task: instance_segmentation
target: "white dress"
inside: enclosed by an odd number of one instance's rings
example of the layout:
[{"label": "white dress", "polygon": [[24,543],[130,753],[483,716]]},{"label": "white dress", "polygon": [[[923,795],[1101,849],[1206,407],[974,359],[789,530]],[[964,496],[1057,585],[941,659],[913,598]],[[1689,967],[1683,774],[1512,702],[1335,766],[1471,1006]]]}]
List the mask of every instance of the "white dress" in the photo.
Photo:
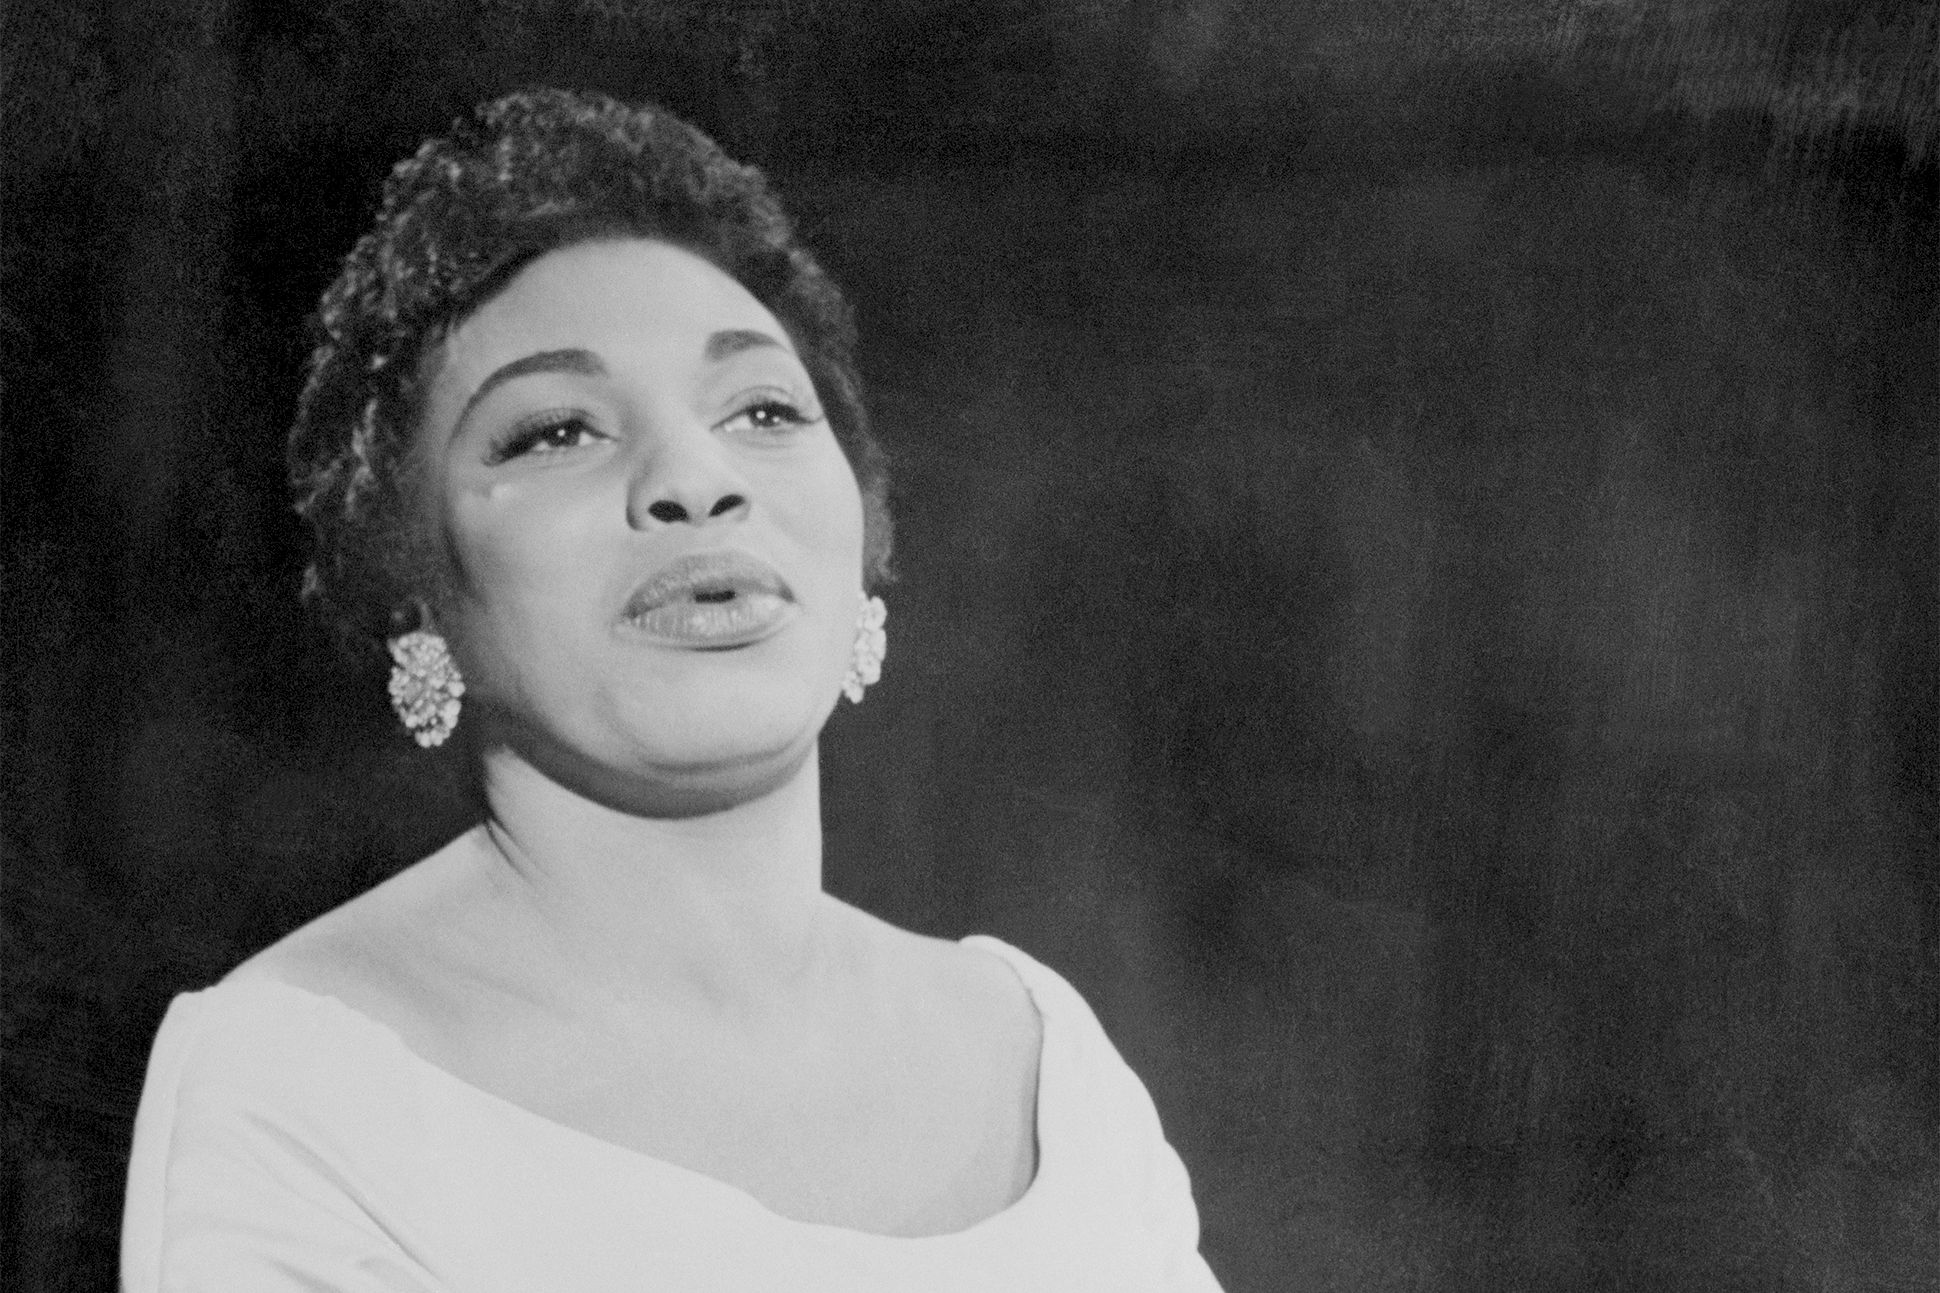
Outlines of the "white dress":
[{"label": "white dress", "polygon": [[1198,1219],[1183,1166],[1164,1138],[1152,1103],[1075,990],[1054,972],[997,939],[965,939],[1007,960],[1028,988],[1043,1024],[1037,1110],[1038,1171],[1024,1196],[1005,1210],[961,1232],[922,1238],[891,1237],[784,1218],[729,1184],[573,1130],[468,1084],[411,1052],[393,1031],[337,1000],[264,978],[233,980],[174,1000],[155,1041],[136,1125],[120,1257],[124,1293],[314,1290],[564,1291],[643,1290],[944,1293],[1109,1290],[1113,1293],[1216,1293],[1218,1284],[1197,1251]]}]

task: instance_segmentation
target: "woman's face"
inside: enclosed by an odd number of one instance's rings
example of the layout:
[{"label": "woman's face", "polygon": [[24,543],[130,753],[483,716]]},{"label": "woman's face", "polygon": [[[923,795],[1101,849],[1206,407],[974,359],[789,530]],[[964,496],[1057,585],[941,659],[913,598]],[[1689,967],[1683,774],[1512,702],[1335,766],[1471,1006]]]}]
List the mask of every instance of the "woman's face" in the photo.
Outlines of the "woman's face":
[{"label": "woman's face", "polygon": [[424,518],[450,567],[449,590],[433,612],[466,677],[465,709],[489,744],[503,746],[580,792],[635,811],[701,811],[777,786],[802,765],[831,709],[849,658],[861,590],[863,512],[857,482],[786,330],[740,283],[697,255],[663,242],[634,239],[581,243],[539,257],[451,332],[430,363],[416,446],[425,477]]}]

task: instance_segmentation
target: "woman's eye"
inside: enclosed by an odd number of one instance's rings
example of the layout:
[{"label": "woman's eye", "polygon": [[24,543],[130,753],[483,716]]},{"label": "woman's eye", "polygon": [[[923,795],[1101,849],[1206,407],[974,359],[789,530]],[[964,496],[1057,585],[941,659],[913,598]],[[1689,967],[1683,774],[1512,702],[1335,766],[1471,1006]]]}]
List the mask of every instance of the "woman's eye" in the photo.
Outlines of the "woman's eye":
[{"label": "woman's eye", "polygon": [[770,399],[751,404],[729,418],[725,425],[727,429],[743,428],[757,432],[774,433],[811,425],[821,420],[820,413],[812,415],[795,405],[786,401]]},{"label": "woman's eye", "polygon": [[492,462],[502,462],[528,454],[546,454],[579,447],[595,438],[598,434],[584,419],[577,416],[549,418],[520,427],[495,449],[492,456]]}]

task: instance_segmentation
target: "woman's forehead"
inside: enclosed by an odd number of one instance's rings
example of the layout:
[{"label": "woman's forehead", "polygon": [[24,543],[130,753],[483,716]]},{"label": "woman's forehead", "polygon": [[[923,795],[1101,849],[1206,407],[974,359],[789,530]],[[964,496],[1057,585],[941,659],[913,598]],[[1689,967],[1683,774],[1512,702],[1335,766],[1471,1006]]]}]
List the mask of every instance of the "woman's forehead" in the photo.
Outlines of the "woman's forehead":
[{"label": "woman's forehead", "polygon": [[696,357],[707,357],[708,339],[716,332],[750,332],[768,335],[792,351],[785,329],[745,286],[703,256],[666,241],[631,238],[578,243],[543,254],[522,268],[501,290],[452,329],[445,342],[475,348],[573,342],[606,337],[628,341],[654,340],[701,349]]},{"label": "woman's forehead", "polygon": [[704,257],[677,245],[656,239],[628,238],[580,242],[543,254],[520,269],[499,291],[455,325],[426,356],[419,387],[427,396],[421,407],[435,423],[456,421],[460,409],[478,401],[488,385],[518,375],[522,366],[561,368],[555,357],[568,352],[584,357],[569,367],[591,374],[645,357],[698,366],[718,364],[750,350],[798,356],[791,333],[744,285]]}]

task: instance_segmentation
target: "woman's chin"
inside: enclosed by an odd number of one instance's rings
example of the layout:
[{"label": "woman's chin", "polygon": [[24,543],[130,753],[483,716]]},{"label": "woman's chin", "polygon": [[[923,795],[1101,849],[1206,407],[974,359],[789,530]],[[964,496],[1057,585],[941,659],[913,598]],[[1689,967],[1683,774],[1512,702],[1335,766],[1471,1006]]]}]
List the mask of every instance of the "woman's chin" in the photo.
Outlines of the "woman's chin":
[{"label": "woman's chin", "polygon": [[764,757],[771,751],[811,744],[833,710],[835,695],[813,695],[795,679],[774,680],[756,677],[707,688],[616,698],[606,716],[611,739],[634,749],[655,766],[729,766]]},{"label": "woman's chin", "polygon": [[640,750],[625,764],[607,764],[587,770],[583,785],[574,788],[619,810],[643,816],[686,817],[721,812],[762,798],[792,783],[803,771],[816,747],[814,732],[789,740],[731,745],[716,742],[700,748]]},{"label": "woman's chin", "polygon": [[690,816],[725,810],[775,791],[794,780],[813,751],[829,709],[801,697],[747,695],[707,707],[669,703],[650,713],[634,713],[632,705],[618,705],[577,733],[507,721],[495,724],[494,741],[504,753],[577,794],[623,811],[650,816]]}]

